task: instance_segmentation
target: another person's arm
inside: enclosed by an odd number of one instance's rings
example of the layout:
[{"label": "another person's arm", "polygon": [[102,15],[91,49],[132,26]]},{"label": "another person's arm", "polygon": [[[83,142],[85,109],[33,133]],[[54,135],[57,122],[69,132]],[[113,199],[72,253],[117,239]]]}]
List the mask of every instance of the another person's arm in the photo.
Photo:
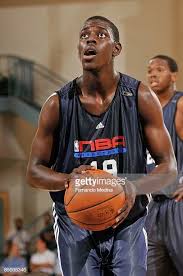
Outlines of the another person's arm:
[{"label": "another person's arm", "polygon": [[46,262],[45,263],[41,263],[37,264],[33,263],[30,264],[31,270],[32,272],[36,272],[42,270],[40,269],[51,268],[51,269],[55,266],[53,264]]},{"label": "another person's arm", "polygon": [[45,258],[45,260],[41,262],[40,261],[37,255],[35,254],[32,255],[30,262],[30,268],[32,272],[41,271],[42,269],[49,268],[53,269],[56,261],[56,257],[54,253],[53,252],[49,252]]},{"label": "another person's arm", "polygon": [[[182,142],[183,144],[183,97],[181,97],[178,102],[177,104],[177,108],[175,116],[175,121],[176,131],[177,135]],[[173,195],[173,196],[177,202],[182,201],[183,199],[183,175],[179,177],[179,184],[177,189]],[[182,164],[183,162],[183,155],[182,157]]]},{"label": "another person's arm", "polygon": [[176,113],[175,116],[175,120],[176,132],[179,138],[183,141],[183,96],[178,100]]}]

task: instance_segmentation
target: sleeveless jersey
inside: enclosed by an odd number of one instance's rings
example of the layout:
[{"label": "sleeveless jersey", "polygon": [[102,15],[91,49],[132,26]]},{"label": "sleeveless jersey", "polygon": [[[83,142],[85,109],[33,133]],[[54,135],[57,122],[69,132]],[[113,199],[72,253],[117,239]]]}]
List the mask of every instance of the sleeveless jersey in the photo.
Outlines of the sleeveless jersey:
[{"label": "sleeveless jersey", "polygon": [[[176,132],[175,121],[175,115],[177,107],[177,103],[179,99],[183,96],[183,92],[176,92],[172,98],[170,100],[163,108],[163,112],[164,122],[167,129],[170,135],[175,155],[177,161],[177,165],[179,177],[183,174],[183,142],[178,136]],[[165,194],[168,196],[172,194],[175,190],[178,183],[179,183],[179,179],[177,182],[163,189],[162,190],[163,194]],[[154,168],[155,164],[154,160],[149,156],[148,155],[147,162],[147,170],[150,171]]]},{"label": "sleeveless jersey", "polygon": [[[146,171],[146,147],[144,141],[137,104],[139,81],[121,73],[114,98],[106,111],[99,116],[94,116],[86,111],[79,98],[79,88],[76,83],[76,79],[70,82],[58,91],[58,95],[60,102],[60,120],[56,144],[57,146],[54,150],[55,154],[54,163],[52,167],[56,171],[64,173],[71,173],[74,168],[84,164],[91,165],[104,170],[118,174],[144,174]],[[146,194],[141,196],[137,196],[135,204],[126,220],[134,221],[144,214],[148,202]],[[50,193],[53,201],[58,202],[63,204],[64,198],[64,191]]]}]

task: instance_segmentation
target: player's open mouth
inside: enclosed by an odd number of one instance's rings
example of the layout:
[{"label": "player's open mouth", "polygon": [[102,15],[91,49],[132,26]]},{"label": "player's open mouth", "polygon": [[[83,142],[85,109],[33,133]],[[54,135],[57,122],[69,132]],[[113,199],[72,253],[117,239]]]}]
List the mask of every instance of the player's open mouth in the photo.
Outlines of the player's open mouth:
[{"label": "player's open mouth", "polygon": [[93,48],[89,48],[84,51],[84,56],[83,56],[85,60],[89,60],[95,57],[97,53],[97,51]]},{"label": "player's open mouth", "polygon": [[97,51],[96,53],[96,49],[92,48],[89,48],[84,51],[84,55],[88,56],[95,55],[96,55]]}]

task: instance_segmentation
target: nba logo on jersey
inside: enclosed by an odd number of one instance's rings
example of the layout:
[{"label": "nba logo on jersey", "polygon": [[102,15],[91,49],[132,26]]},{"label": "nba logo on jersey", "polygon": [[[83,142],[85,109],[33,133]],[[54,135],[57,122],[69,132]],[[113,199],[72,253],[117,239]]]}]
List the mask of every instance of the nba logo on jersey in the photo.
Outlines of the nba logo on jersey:
[{"label": "nba logo on jersey", "polygon": [[74,152],[79,152],[79,144],[78,140],[75,140],[74,143]]},{"label": "nba logo on jersey", "polygon": [[83,141],[75,140],[74,143],[74,157],[77,158],[81,158],[103,156],[108,156],[114,154],[116,155],[126,153],[127,150],[124,136],[116,136],[111,138],[94,139],[96,140]]}]

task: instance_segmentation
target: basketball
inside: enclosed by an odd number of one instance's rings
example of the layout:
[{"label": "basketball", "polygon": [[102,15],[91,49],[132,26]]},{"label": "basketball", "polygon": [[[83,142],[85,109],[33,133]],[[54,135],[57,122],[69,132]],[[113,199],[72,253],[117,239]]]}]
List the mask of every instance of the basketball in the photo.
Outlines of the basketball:
[{"label": "basketball", "polygon": [[115,223],[115,218],[119,215],[118,210],[123,207],[126,201],[125,191],[124,191],[122,183],[120,183],[118,179],[110,174],[102,170],[94,169],[96,170],[87,170],[86,173],[79,175],[79,178],[70,180],[69,186],[66,190],[64,198],[64,202],[66,211],[72,222],[85,229],[93,231],[100,231],[105,229],[111,226]]}]

